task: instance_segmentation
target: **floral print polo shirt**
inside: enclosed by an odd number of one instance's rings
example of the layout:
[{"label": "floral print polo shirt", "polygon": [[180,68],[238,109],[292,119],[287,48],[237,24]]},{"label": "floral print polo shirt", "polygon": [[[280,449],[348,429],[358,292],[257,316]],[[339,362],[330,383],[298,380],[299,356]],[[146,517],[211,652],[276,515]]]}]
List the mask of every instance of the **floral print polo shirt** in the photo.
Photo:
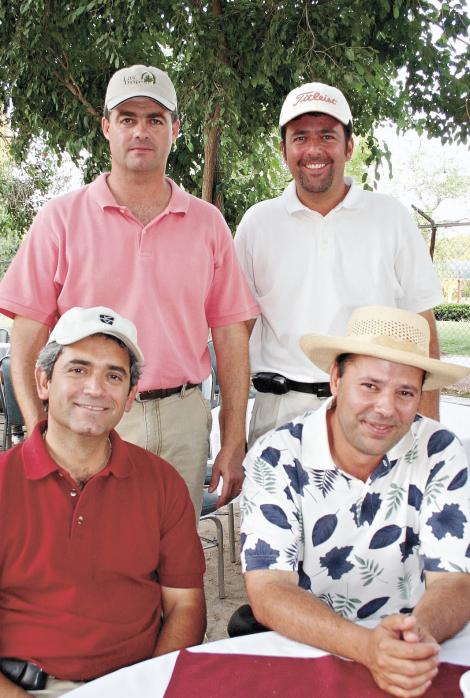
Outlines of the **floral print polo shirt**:
[{"label": "floral print polo shirt", "polygon": [[424,593],[424,571],[470,572],[470,495],[466,457],[459,439],[439,423],[417,415],[409,431],[385,457],[365,482],[338,469],[332,460],[328,444],[326,413],[332,402],[330,398],[320,408],[268,433],[259,439],[247,455],[244,464],[246,474],[241,503],[241,541],[243,570],[273,569],[298,572],[300,586],[311,591],[335,611],[350,620],[382,617],[391,613],[411,611]]}]

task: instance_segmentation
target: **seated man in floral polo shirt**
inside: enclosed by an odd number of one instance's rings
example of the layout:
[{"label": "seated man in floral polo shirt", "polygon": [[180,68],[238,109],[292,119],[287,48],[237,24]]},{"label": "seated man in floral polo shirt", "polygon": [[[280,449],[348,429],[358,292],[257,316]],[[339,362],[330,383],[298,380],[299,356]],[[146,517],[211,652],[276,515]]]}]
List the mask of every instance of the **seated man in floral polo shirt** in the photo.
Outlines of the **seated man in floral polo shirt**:
[{"label": "seated man in floral polo shirt", "polygon": [[[439,643],[459,631],[470,618],[470,503],[466,456],[458,439],[439,423],[416,414],[421,392],[443,387],[463,377],[469,370],[429,358],[429,328],[425,319],[412,313],[386,306],[357,309],[351,316],[346,337],[305,336],[300,340],[303,351],[319,367],[330,372],[332,397],[317,411],[311,412],[261,437],[246,456],[242,505],[242,558],[248,595],[255,617],[260,623],[294,639],[352,659],[367,666],[379,687],[396,696],[415,696],[426,692],[438,670]],[[358,624],[363,619],[378,621],[375,627]]]}]

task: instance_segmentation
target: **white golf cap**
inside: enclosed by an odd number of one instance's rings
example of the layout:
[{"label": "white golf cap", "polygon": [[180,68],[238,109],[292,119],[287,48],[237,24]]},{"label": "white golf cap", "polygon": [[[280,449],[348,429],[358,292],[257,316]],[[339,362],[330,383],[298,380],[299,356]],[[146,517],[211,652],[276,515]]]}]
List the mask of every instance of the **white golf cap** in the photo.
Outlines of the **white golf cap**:
[{"label": "white golf cap", "polygon": [[142,65],[136,65],[116,71],[112,76],[108,84],[105,100],[105,107],[110,111],[126,100],[139,97],[146,97],[157,102],[170,111],[175,111],[177,107],[177,98],[174,86],[167,73],[155,67]]},{"label": "white golf cap", "polygon": [[60,318],[50,334],[47,344],[54,342],[63,345],[68,345],[96,334],[104,334],[119,338],[133,353],[139,362],[144,362],[144,356],[137,343],[137,330],[133,322],[124,318],[110,308],[104,307],[94,307],[90,308],[74,307],[64,313]]},{"label": "white golf cap", "polygon": [[352,121],[352,114],[348,103],[342,92],[338,89],[332,86],[317,82],[305,84],[292,90],[285,99],[281,110],[279,124],[281,128],[294,118],[309,112],[318,112],[330,115],[345,125]]}]

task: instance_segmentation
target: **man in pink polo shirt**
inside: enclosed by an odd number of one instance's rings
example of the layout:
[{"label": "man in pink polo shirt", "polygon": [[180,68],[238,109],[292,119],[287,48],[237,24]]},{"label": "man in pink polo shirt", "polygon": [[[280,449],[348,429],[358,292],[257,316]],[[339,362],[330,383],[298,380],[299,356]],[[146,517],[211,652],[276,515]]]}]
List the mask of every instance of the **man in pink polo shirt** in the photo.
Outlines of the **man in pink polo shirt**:
[{"label": "man in pink polo shirt", "polygon": [[172,466],[159,457],[121,439],[114,430],[124,411],[131,408],[143,358],[134,324],[106,307],[72,308],[60,318],[38,358],[35,374],[38,395],[47,405],[47,420],[37,424],[29,438],[0,456],[0,695],[4,698],[19,698],[31,689],[34,695],[60,696],[75,685],[137,662],[201,642],[205,631],[205,605],[203,587],[204,557],[195,525],[194,512],[185,483]]},{"label": "man in pink polo shirt", "polygon": [[176,467],[187,483],[197,514],[200,510],[208,450],[208,433],[211,421],[210,411],[197,386],[210,374],[210,358],[207,345],[209,327],[212,332],[217,361],[222,400],[221,424],[222,446],[214,464],[211,491],[223,476],[223,488],[219,501],[220,506],[238,494],[243,477],[241,465],[245,448],[245,415],[249,384],[248,337],[245,321],[257,315],[258,308],[238,266],[229,229],[217,208],[182,191],[165,173],[168,156],[179,130],[175,89],[167,74],[157,68],[138,65],[114,73],[107,88],[102,130],[109,143],[112,162],[111,172],[99,176],[92,184],[53,200],[41,210],[0,285],[0,312],[15,318],[11,339],[12,371],[15,389],[29,434],[44,413],[36,394],[33,377],[34,361],[59,316],[73,306],[109,305],[136,322],[146,361],[135,403],[117,429],[127,439],[162,456]]}]

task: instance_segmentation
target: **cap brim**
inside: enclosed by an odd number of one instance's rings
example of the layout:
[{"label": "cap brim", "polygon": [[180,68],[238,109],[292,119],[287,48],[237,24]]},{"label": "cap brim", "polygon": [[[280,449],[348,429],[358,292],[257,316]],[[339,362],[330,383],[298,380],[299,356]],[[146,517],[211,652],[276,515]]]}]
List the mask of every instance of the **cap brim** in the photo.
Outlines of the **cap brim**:
[{"label": "cap brim", "polygon": [[118,339],[125,344],[127,348],[131,350],[140,364],[144,362],[144,356],[140,348],[127,337],[118,332],[108,330],[106,325],[101,325],[96,327],[96,329],[90,332],[89,328],[84,332],[68,333],[66,337],[60,335],[60,333],[51,333],[48,342],[54,341],[65,346],[69,345],[96,334],[103,334],[112,336]]},{"label": "cap brim", "polygon": [[470,373],[470,368],[440,361],[413,353],[369,343],[352,338],[330,337],[319,335],[306,335],[301,338],[299,343],[302,350],[313,363],[324,371],[328,373],[336,357],[344,353],[350,353],[378,358],[395,363],[421,368],[427,373],[423,385],[424,391],[439,389],[454,383],[460,380]]},{"label": "cap brim", "polygon": [[351,122],[352,124],[352,117],[340,117],[334,107],[334,105],[329,105],[328,103],[322,104],[319,108],[315,108],[311,103],[305,102],[298,110],[296,109],[295,113],[287,116],[283,118],[282,113],[280,116],[279,126],[281,128],[294,119],[304,114],[312,112],[330,115],[346,126]]},{"label": "cap brim", "polygon": [[129,100],[136,98],[142,97],[150,99],[158,104],[159,104],[169,111],[171,112],[176,111],[177,105],[163,98],[157,99],[154,94],[150,94],[142,91],[137,92],[129,95],[129,94],[124,97],[116,97],[109,100],[106,104],[107,109],[111,110],[115,108],[121,104]]}]

